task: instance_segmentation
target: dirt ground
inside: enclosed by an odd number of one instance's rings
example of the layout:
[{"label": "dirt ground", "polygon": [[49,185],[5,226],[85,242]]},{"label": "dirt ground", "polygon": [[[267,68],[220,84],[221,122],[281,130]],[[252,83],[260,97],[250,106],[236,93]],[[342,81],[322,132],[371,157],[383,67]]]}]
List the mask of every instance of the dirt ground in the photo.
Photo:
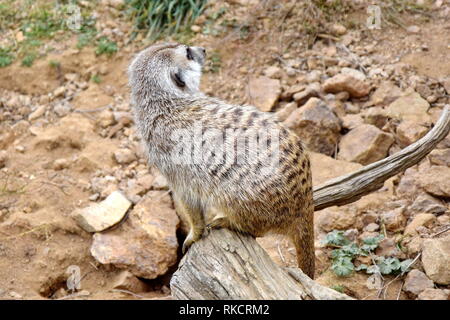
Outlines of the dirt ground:
[{"label": "dirt ground", "polygon": [[[71,217],[72,211],[103,199],[115,189],[127,190],[129,181],[148,170],[133,122],[120,121],[121,112],[129,115],[130,111],[126,69],[134,54],[148,44],[139,38],[125,45],[127,32],[132,27],[126,18],[122,17],[117,22],[126,33],[119,42],[119,51],[111,56],[97,56],[93,47],[75,48],[76,35],[68,36],[43,57],[35,61],[31,67],[23,67],[19,61],[0,69],[0,150],[6,150],[6,159],[0,171],[0,299],[165,299],[170,296],[169,281],[175,265],[164,275],[152,280],[142,279],[146,289],[138,293],[115,289],[114,284],[121,271],[117,266],[100,264],[91,254],[92,234],[81,229]],[[410,87],[416,77],[432,83],[432,96],[439,80],[450,76],[450,5],[448,1],[422,14],[398,13],[398,17],[407,27],[403,28],[395,24],[383,24],[380,30],[369,30],[364,25],[366,14],[364,2],[350,17],[359,24],[353,28],[349,26],[344,34],[335,35],[327,28],[338,22],[326,22],[312,38],[300,25],[303,8],[294,6],[295,1],[279,1],[279,5],[263,5],[257,1],[237,1],[213,2],[210,12],[222,6],[228,8],[224,18],[234,17],[236,26],[218,34],[192,33],[187,42],[206,47],[212,67],[218,70],[204,72],[202,91],[233,103],[253,103],[248,91],[249,78],[262,75],[269,66],[282,68],[281,87],[283,93],[315,68],[326,70],[322,58],[310,59],[320,54],[325,57],[327,50],[335,50],[335,43],[346,43],[356,54],[357,64],[361,63],[367,71],[389,65],[402,70],[387,78],[394,80],[402,90]],[[367,274],[355,273],[352,277],[341,279],[334,275],[322,276],[323,284],[345,286],[345,292],[359,298],[380,298],[365,286]],[[388,181],[383,189],[357,202],[354,207],[373,206],[395,200],[412,201],[408,195],[399,195],[394,191],[402,174]],[[279,264],[295,265],[295,256],[287,240],[267,238],[260,241]],[[73,265],[80,267],[82,279],[82,289],[77,297],[70,297],[66,285],[68,267]],[[318,178],[331,178],[352,170],[353,167],[330,168],[326,161],[315,164]],[[317,260],[319,276],[329,272],[331,262],[328,249],[318,246]],[[401,291],[403,283],[401,279],[392,284],[385,294],[386,299],[410,299],[414,297]],[[137,158],[128,163],[117,163],[113,154],[123,148],[135,150]],[[444,103],[449,103],[449,93],[432,102],[431,115],[436,119]],[[113,19],[111,7],[105,6],[97,10],[99,20],[105,22]],[[297,58],[299,64],[293,77],[287,74],[289,62]],[[448,226],[442,218],[429,232],[439,231]],[[334,56],[339,62],[342,58],[354,59],[348,54],[339,50]],[[281,110],[286,104],[281,98],[273,110]],[[378,79],[371,81],[373,91],[381,84]],[[441,197],[444,203],[449,216],[449,198]],[[207,17],[204,13],[197,24],[206,25]],[[363,98],[354,103],[360,107],[369,100]],[[35,117],[29,117],[41,106],[43,111]],[[324,237],[324,230],[317,232],[317,241]],[[93,75],[100,75],[101,82],[91,81]],[[406,28],[413,25],[420,31],[412,32]],[[61,64],[56,68],[49,63],[56,60]],[[184,237],[178,233],[180,243]],[[438,285],[441,290],[449,287]]]}]

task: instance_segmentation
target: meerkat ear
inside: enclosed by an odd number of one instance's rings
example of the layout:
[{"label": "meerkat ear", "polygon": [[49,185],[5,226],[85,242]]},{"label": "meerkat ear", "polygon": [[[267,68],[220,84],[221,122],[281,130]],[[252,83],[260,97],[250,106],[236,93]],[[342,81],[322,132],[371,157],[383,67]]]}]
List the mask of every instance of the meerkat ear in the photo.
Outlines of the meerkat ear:
[{"label": "meerkat ear", "polygon": [[174,72],[173,71],[171,75],[173,80],[176,84],[179,87],[184,88],[186,85],[185,80],[184,82],[182,74],[181,69],[178,69],[178,70]]}]

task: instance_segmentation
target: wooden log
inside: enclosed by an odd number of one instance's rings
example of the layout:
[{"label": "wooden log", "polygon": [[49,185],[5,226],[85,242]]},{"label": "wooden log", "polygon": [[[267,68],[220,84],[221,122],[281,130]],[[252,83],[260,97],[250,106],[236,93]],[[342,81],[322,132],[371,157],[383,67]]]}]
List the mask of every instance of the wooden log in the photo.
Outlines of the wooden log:
[{"label": "wooden log", "polygon": [[[236,233],[226,229],[214,230],[197,242],[193,244],[180,263],[179,267],[172,277],[170,284],[173,298],[178,299],[314,299],[318,300],[327,299],[343,300],[351,298],[329,288],[322,286],[308,277],[299,268],[283,268],[274,263],[265,251],[252,237]],[[361,197],[381,187],[386,179],[419,162],[443,139],[447,136],[450,130],[450,106],[446,106],[440,118],[432,130],[423,138],[394,155],[364,167],[353,173],[332,180],[319,187],[314,188],[314,203],[317,210],[336,205],[346,204],[357,200]]]}]

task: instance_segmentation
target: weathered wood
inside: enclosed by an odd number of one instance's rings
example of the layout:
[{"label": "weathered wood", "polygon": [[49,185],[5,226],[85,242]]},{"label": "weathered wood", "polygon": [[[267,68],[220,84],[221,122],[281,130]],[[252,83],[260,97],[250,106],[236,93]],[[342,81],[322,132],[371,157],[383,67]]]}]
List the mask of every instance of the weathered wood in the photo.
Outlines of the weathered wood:
[{"label": "weathered wood", "polygon": [[[283,268],[274,263],[265,251],[252,237],[235,233],[226,229],[213,231],[199,241],[193,244],[182,260],[178,269],[172,277],[171,282],[172,296],[176,299],[331,299],[351,299],[351,298],[319,284],[308,277],[299,268]],[[432,130],[423,138],[394,155],[382,160],[364,167],[356,172],[334,179],[314,189],[314,203],[317,210],[336,205],[346,204],[357,200],[361,197],[381,187],[386,179],[419,162],[434,148],[436,144],[447,136],[450,130],[450,106],[446,106],[440,118]]]},{"label": "weathered wood", "polygon": [[440,118],[433,128],[424,137],[395,154],[391,156],[366,166],[356,171],[329,181],[322,185],[314,188],[314,199],[315,211],[320,210],[330,206],[347,204],[353,202],[383,186],[384,181],[398,173],[418,163],[443,139],[449,134],[450,128],[450,107],[448,104],[444,109]]},{"label": "weathered wood", "polygon": [[236,233],[226,229],[211,230],[209,235],[205,236],[191,247],[181,262],[178,270],[172,277],[170,285],[173,297],[177,299],[286,299],[294,300],[315,299],[340,300],[351,298],[334,290],[321,286],[302,273],[298,268],[284,269],[274,263],[264,249],[260,247],[254,238]]}]

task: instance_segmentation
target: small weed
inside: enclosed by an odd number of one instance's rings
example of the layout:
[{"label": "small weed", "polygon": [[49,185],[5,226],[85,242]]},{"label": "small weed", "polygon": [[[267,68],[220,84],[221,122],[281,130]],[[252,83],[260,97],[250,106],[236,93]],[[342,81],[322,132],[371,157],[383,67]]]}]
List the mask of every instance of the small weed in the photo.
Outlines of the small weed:
[{"label": "small weed", "polygon": [[342,285],[334,285],[330,288],[341,293],[344,293],[345,289]]},{"label": "small weed", "polygon": [[11,54],[9,49],[1,48],[0,46],[0,67],[5,67],[11,64],[14,59],[13,55]]},{"label": "small weed", "polygon": [[25,56],[22,60],[22,66],[31,67],[33,63],[37,57],[37,54],[32,52],[25,55]]},{"label": "small weed", "polygon": [[[411,259],[401,261],[397,258],[393,257],[375,256],[374,252],[383,238],[382,235],[376,237],[364,239],[359,245],[345,237],[342,231],[333,230],[335,231],[328,233],[325,240],[325,244],[335,248],[332,252],[332,264],[331,268],[336,275],[341,276],[347,276],[356,271],[364,271],[368,274],[378,273],[383,274],[397,274],[406,272],[412,261]],[[360,264],[359,266],[355,267],[353,260],[359,256],[371,256],[374,262],[370,265]]]},{"label": "small weed", "polygon": [[220,54],[218,52],[214,51],[209,55],[209,58],[205,66],[205,71],[208,72],[216,73],[220,70],[221,66],[222,63]]},{"label": "small weed", "polygon": [[96,74],[91,77],[91,81],[97,84],[101,83],[101,81],[102,81],[100,76],[97,74]]},{"label": "small weed", "polygon": [[97,47],[95,53],[98,55],[106,54],[109,56],[117,52],[118,48],[116,43],[112,41],[105,37],[101,37],[98,41],[97,43]]},{"label": "small weed", "polygon": [[61,63],[59,61],[55,60],[50,60],[49,62],[49,66],[55,69],[61,68],[60,67]]}]

